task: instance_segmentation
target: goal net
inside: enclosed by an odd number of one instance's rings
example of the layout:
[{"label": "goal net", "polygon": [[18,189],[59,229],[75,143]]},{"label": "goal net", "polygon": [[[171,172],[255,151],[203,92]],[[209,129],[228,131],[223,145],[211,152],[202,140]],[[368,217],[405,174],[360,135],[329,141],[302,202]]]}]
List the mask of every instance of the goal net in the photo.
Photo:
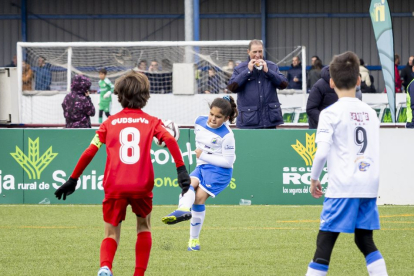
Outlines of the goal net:
[{"label": "goal net", "polygon": [[[92,83],[91,92],[91,97],[98,114],[99,92],[99,70],[106,69],[108,78],[114,83],[117,78],[130,70],[140,71],[147,75],[150,82],[150,90],[152,97],[148,105],[144,110],[153,115],[165,119],[169,119],[183,125],[192,124],[194,119],[193,114],[201,114],[199,101],[200,97],[188,99],[184,95],[191,95],[227,93],[226,87],[234,68],[240,62],[247,60],[247,52],[249,41],[193,41],[171,42],[75,42],[71,43],[57,42],[38,43],[18,42],[17,47],[18,69],[17,67],[18,91],[20,95],[20,116],[23,124],[54,124],[63,125],[65,121],[61,105],[66,94],[70,92],[70,88],[72,77],[80,73],[90,78]],[[292,47],[284,49],[267,49],[268,59],[277,63],[282,67],[287,65],[286,60],[291,61],[291,52],[302,54],[301,50]],[[121,107],[117,101],[116,95],[112,98],[111,114],[120,111]],[[208,108],[207,104],[212,97],[202,97],[202,106]],[[98,115],[91,117],[92,124],[98,124]],[[163,94],[162,97],[154,94]],[[207,113],[208,109],[203,112]]]}]

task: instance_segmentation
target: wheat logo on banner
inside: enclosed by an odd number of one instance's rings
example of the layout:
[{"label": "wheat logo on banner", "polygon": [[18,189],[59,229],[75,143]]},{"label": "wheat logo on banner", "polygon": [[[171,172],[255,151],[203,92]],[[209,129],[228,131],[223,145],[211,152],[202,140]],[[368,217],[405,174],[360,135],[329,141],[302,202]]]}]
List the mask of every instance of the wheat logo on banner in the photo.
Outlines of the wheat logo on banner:
[{"label": "wheat logo on banner", "polygon": [[304,147],[302,143],[297,140],[296,139],[296,144],[290,146],[302,157],[305,162],[307,166],[311,166],[313,164],[313,160],[316,152],[315,141],[315,133],[311,135],[310,136],[307,132],[306,135],[306,147]]},{"label": "wheat logo on banner", "polygon": [[39,138],[33,141],[31,138],[28,138],[28,142],[29,146],[28,149],[29,153],[27,157],[20,148],[16,145],[16,152],[10,154],[16,161],[24,170],[27,174],[30,179],[40,179],[41,173],[51,162],[59,153],[52,153],[52,145],[39,158]]}]

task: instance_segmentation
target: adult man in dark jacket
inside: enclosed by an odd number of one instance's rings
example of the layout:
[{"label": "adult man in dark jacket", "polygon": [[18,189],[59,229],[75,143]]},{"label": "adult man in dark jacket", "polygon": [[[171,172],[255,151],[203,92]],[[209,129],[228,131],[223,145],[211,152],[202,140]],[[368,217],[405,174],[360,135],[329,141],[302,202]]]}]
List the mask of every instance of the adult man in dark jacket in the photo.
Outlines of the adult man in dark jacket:
[{"label": "adult man in dark jacket", "polygon": [[297,89],[301,90],[302,88],[302,67],[301,62],[298,56],[294,56],[296,57],[293,57],[291,67],[288,71],[287,77],[288,83],[288,88],[291,89]]},{"label": "adult man in dark jacket", "polygon": [[414,58],[414,56],[410,56],[407,65],[401,71],[401,75],[400,75],[403,80],[403,85],[405,89],[406,93],[408,90],[408,86],[413,79],[414,79],[412,75],[412,70]]},{"label": "adult man in dark jacket", "polygon": [[235,68],[231,78],[227,87],[230,92],[238,93],[237,101],[238,115],[236,124],[238,128],[247,129],[257,129],[274,128],[278,125],[283,124],[283,118],[277,94],[276,89],[283,89],[287,87],[287,79],[279,70],[276,64],[267,60],[263,60],[263,43],[259,40],[252,40],[249,45],[248,52],[249,57],[247,61],[241,63]]},{"label": "adult man in dark jacket", "polygon": [[318,125],[319,117],[321,111],[338,100],[338,97],[334,90],[330,86],[329,80],[330,82],[329,66],[325,66],[321,71],[321,77],[315,84],[312,88],[308,98],[306,110],[308,117],[309,125],[309,129],[316,129]]}]

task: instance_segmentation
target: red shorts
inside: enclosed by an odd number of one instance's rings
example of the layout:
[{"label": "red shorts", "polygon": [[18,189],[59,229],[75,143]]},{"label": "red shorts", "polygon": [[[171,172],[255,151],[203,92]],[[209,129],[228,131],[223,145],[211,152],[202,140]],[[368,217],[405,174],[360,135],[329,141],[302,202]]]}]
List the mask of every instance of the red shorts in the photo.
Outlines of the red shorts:
[{"label": "red shorts", "polygon": [[145,198],[121,198],[117,199],[111,198],[103,200],[103,213],[104,221],[116,227],[121,221],[125,220],[126,214],[126,209],[128,205],[131,205],[133,212],[138,216],[144,218],[152,211],[152,198],[147,197]]}]

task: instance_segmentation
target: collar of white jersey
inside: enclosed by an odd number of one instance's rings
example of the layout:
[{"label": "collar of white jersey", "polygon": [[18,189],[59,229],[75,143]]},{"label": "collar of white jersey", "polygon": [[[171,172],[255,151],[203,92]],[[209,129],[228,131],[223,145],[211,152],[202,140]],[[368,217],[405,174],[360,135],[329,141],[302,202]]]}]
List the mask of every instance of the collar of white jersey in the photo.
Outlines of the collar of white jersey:
[{"label": "collar of white jersey", "polygon": [[338,101],[360,101],[358,98],[354,97],[341,97],[343,98],[339,98]]}]

